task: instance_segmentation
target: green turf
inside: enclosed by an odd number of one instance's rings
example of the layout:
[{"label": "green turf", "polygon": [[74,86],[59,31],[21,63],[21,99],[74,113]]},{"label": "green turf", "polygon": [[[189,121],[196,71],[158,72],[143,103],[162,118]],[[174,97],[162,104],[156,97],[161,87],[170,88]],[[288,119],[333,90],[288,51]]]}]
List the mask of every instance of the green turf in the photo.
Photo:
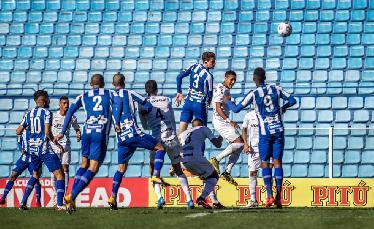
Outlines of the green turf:
[{"label": "green turf", "polygon": [[[36,228],[62,228],[66,229],[75,228],[150,228],[165,228],[170,229],[189,228],[203,229],[210,228],[273,228],[277,229],[286,228],[346,228],[350,229],[355,228],[371,228],[374,223],[374,208],[367,209],[339,208],[286,208],[278,210],[274,209],[258,209],[254,210],[228,209],[221,211],[213,211],[200,209],[188,210],[180,208],[167,208],[163,210],[159,210],[151,208],[135,208],[121,209],[117,211],[109,211],[108,209],[88,208],[90,209],[78,209],[78,211],[71,215],[61,212],[57,212],[51,209],[33,209],[22,212],[17,209],[0,209],[0,228],[14,228],[21,229],[25,228],[29,229]],[[199,213],[210,213],[203,216],[193,218],[185,217],[198,214]]]}]

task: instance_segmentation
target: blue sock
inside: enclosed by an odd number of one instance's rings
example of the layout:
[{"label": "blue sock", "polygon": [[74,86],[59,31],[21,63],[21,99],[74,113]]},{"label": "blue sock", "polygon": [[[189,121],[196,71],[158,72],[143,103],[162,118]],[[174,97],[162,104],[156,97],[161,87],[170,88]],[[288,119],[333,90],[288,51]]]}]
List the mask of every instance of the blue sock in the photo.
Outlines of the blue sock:
[{"label": "blue sock", "polygon": [[14,181],[10,181],[10,179],[7,183],[2,196],[1,199],[4,200],[5,200],[8,194],[12,188],[14,184]]},{"label": "blue sock", "polygon": [[35,185],[36,199],[37,203],[41,204],[41,185],[39,181],[38,179]]},{"label": "blue sock", "polygon": [[160,177],[161,169],[163,165],[164,161],[165,152],[164,150],[160,150],[158,151],[157,151],[155,155],[154,166],[154,170],[153,175],[157,177]]},{"label": "blue sock", "polygon": [[124,173],[122,173],[118,171],[117,170],[113,178],[112,191],[112,197],[115,198],[117,197],[118,190],[121,184]]},{"label": "blue sock", "polygon": [[262,168],[262,174],[264,182],[266,189],[267,194],[267,198],[271,197],[273,195],[272,192],[272,170],[269,168]]},{"label": "blue sock", "polygon": [[64,179],[62,180],[57,180],[56,183],[57,200],[57,206],[63,206],[63,199],[65,192],[65,181]]},{"label": "blue sock", "polygon": [[77,171],[75,176],[74,178],[73,187],[72,185],[72,190],[74,190],[76,185],[79,183],[81,177],[87,170],[87,169],[80,167]]},{"label": "blue sock", "polygon": [[282,192],[283,175],[283,168],[275,168],[274,174],[276,183],[277,196],[276,196],[277,198],[275,199],[280,200]]},{"label": "blue sock", "polygon": [[33,177],[31,177],[28,182],[27,185],[23,198],[21,202],[21,204],[26,206],[27,205],[27,201],[33,189],[35,184],[35,183],[39,180]]},{"label": "blue sock", "polygon": [[89,170],[87,170],[81,177],[79,183],[74,187],[76,188],[72,190],[71,194],[72,200],[76,200],[75,199],[81,191],[82,191],[88,186],[90,182],[93,178],[95,175],[95,173]]}]

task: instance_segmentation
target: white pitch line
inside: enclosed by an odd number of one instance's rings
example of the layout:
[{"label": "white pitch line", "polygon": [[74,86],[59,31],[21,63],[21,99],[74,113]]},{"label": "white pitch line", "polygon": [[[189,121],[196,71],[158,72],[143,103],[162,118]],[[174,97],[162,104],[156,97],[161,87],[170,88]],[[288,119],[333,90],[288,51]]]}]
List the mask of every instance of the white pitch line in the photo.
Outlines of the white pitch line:
[{"label": "white pitch line", "polygon": [[229,209],[225,210],[214,210],[213,212],[199,213],[191,214],[184,217],[188,218],[193,218],[202,217],[207,215],[221,213],[232,212],[236,211],[233,209]]}]

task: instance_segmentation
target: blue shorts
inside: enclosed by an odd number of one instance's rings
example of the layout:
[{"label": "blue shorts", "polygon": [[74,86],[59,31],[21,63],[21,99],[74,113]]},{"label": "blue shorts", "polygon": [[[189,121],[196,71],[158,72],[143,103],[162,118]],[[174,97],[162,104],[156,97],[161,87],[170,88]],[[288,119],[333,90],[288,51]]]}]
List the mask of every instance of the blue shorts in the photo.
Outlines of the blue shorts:
[{"label": "blue shorts", "polygon": [[101,133],[92,132],[91,134],[88,134],[84,132],[82,135],[82,157],[86,157],[90,160],[98,161],[101,165],[106,155],[107,147],[107,136],[106,134]]},{"label": "blue shorts", "polygon": [[275,160],[282,160],[285,140],[284,139],[284,132],[279,132],[274,134],[262,135],[260,133],[259,140],[259,151],[260,157],[262,161],[269,161],[271,157]]},{"label": "blue shorts", "polygon": [[33,173],[33,171],[35,171],[39,170],[41,166],[41,162],[39,158],[35,155],[31,155],[27,154],[28,155],[21,155],[19,159],[16,162],[15,167],[11,170],[18,174],[22,174],[27,168],[31,176]]},{"label": "blue shorts", "polygon": [[118,164],[123,164],[129,161],[132,156],[137,148],[141,148],[149,150],[153,150],[156,146],[158,144],[158,140],[152,136],[147,134],[143,134],[145,135],[140,135],[130,138],[125,141],[121,143],[118,143]]},{"label": "blue shorts", "polygon": [[57,155],[56,154],[52,152],[47,152],[49,153],[42,154],[39,156],[39,160],[43,162],[51,173],[59,169],[61,169],[61,162]]},{"label": "blue shorts", "polygon": [[182,122],[190,123],[193,119],[193,118],[201,120],[205,126],[207,125],[208,117],[208,107],[206,102],[204,101],[200,102],[192,101],[187,98],[182,109],[180,120]]}]

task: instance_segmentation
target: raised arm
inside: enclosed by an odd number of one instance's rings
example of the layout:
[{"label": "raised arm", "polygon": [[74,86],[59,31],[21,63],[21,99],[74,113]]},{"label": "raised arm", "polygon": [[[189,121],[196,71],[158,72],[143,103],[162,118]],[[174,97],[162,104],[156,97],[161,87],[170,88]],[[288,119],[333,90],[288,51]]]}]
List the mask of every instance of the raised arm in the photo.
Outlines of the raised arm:
[{"label": "raised arm", "polygon": [[27,124],[27,117],[28,113],[26,113],[23,118],[19,126],[17,127],[16,132],[17,135],[22,135],[23,131],[24,131],[25,128],[26,130]]},{"label": "raised arm", "polygon": [[254,93],[255,92],[251,91],[237,104],[236,104],[230,100],[230,99],[226,97],[225,100],[227,104],[229,109],[235,113],[237,113],[241,111],[241,110],[245,108],[253,102],[254,97]]},{"label": "raised arm", "polygon": [[76,98],[75,102],[71,104],[65,117],[64,122],[62,129],[60,133],[60,135],[64,135],[67,130],[68,126],[71,121],[74,114],[82,105],[83,94]]},{"label": "raised arm", "polygon": [[190,65],[190,66],[179,73],[176,80],[177,80],[177,93],[182,93],[182,82],[183,78],[184,78],[189,75],[190,75],[190,74],[192,70],[195,65],[196,64],[194,64]]},{"label": "raised arm", "polygon": [[283,114],[289,107],[291,107],[297,103],[295,102],[297,102],[295,98],[287,92],[283,90],[283,88],[279,86],[276,86],[277,89],[281,98],[285,101],[288,101],[282,106],[282,110]]},{"label": "raised arm", "polygon": [[208,99],[208,104],[210,104],[212,100],[213,96],[213,76],[211,75],[209,75],[205,81],[205,85],[207,97]]}]

